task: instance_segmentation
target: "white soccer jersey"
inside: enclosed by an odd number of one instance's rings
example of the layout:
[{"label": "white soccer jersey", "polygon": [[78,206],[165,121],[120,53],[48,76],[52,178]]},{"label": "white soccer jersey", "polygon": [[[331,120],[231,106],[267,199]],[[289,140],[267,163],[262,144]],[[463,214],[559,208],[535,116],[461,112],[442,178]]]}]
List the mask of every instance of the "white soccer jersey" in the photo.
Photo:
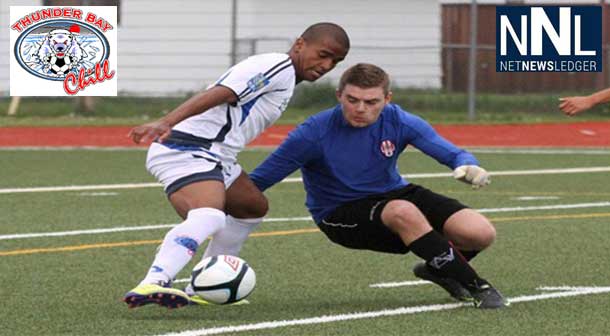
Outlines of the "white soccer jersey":
[{"label": "white soccer jersey", "polygon": [[290,58],[287,54],[277,53],[269,53],[250,57],[234,66],[224,73],[214,85],[220,85],[230,88],[238,97],[238,102],[233,106],[229,104],[222,104],[185,120],[174,126],[173,130],[185,133],[212,143],[208,150],[218,155],[222,161],[229,162],[235,161],[237,155],[245,146],[279,118],[286,107],[293,93],[295,85],[295,71]]}]

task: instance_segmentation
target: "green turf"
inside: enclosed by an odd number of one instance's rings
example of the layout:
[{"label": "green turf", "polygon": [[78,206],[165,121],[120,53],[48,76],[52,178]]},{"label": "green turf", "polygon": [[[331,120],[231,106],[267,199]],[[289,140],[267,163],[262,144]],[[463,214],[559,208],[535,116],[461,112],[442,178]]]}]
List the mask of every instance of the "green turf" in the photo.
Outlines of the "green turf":
[{"label": "green turf", "polygon": [[[188,330],[390,309],[452,303],[443,291],[431,285],[380,289],[368,287],[373,283],[415,280],[409,269],[418,260],[412,255],[400,256],[345,249],[331,243],[319,232],[250,238],[241,254],[257,272],[257,287],[250,299],[252,304],[243,306],[191,307],[170,311],[154,306],[129,311],[119,299],[140,280],[153,257],[156,245],[166,229],[71,236],[0,240],[0,252],[33,249],[153,240],[142,245],[85,249],[67,252],[54,251],[0,257],[1,335],[154,335]],[[610,207],[565,210],[496,212],[487,214],[495,223],[498,233],[497,242],[473,262],[476,269],[509,297],[538,294],[538,286],[610,286],[608,260],[605,252],[610,231]],[[234,333],[241,335],[604,335],[608,329],[607,315],[610,293],[518,303],[503,311],[483,311],[468,307],[451,310]],[[149,188],[94,191],[113,193],[100,196],[81,191],[0,194],[0,235],[177,223],[178,219],[158,187]],[[153,182],[143,167],[145,151],[3,151],[1,188]],[[602,202],[610,200],[610,172],[550,175],[496,176],[490,186],[476,192],[450,178],[419,178],[412,181],[461,200],[475,208],[488,208]],[[480,161],[492,171],[504,170],[610,166],[608,155],[571,155],[477,154]],[[301,183],[283,183],[269,190],[271,210],[269,217],[307,217]],[[408,152],[400,161],[401,173],[448,172],[442,166],[416,152]],[[266,232],[316,228],[311,221],[265,222],[257,232]],[[239,160],[250,171],[269,151],[257,150],[242,153]],[[553,196],[559,199],[521,201],[518,196]],[[188,267],[177,277],[188,277]]]}]

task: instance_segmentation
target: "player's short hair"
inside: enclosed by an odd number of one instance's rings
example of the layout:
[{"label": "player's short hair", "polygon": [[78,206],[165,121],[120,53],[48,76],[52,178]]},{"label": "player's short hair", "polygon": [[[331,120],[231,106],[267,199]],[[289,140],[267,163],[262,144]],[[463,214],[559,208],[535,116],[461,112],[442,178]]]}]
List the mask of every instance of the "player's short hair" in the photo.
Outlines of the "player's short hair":
[{"label": "player's short hair", "polygon": [[310,26],[302,33],[300,37],[307,41],[318,41],[322,37],[328,36],[332,37],[335,41],[342,45],[348,51],[350,47],[350,41],[348,36],[345,30],[340,26],[334,23],[328,22],[320,22]]},{"label": "player's short hair", "polygon": [[382,69],[376,65],[365,63],[359,63],[347,69],[342,75],[338,87],[338,91],[342,92],[346,85],[350,84],[362,88],[368,88],[381,87],[386,96],[389,92],[390,80],[388,74]]}]

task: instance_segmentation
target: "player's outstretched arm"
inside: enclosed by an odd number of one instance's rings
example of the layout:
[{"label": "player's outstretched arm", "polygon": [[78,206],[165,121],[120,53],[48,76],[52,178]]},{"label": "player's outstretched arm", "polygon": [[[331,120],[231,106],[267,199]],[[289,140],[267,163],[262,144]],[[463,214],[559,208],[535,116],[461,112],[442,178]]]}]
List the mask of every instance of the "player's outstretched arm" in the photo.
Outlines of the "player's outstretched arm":
[{"label": "player's outstretched arm", "polygon": [[264,191],[285,178],[298,169],[320,156],[320,149],[318,144],[315,140],[317,127],[310,122],[306,121],[291,132],[278,148],[257,167],[251,172],[250,177],[257,187],[262,191]]},{"label": "player's outstretched arm", "polygon": [[162,140],[169,135],[172,127],[181,121],[186,119],[194,115],[202,113],[215,106],[225,103],[235,103],[237,100],[235,93],[229,88],[222,86],[215,86],[212,88],[202,92],[190,98],[168,114],[158,120],[135,127],[131,129],[128,135],[136,144],[152,140],[158,137]]},{"label": "player's outstretched arm", "polygon": [[610,88],[594,93],[588,96],[583,96],[563,97],[558,100],[560,100],[559,109],[567,115],[571,116],[579,113],[589,109],[595,106],[602,103],[610,102]]},{"label": "player's outstretched arm", "polygon": [[405,113],[400,115],[402,119],[403,125],[409,126],[403,128],[403,134],[409,143],[417,148],[427,155],[452,169],[454,178],[465,183],[472,185],[473,189],[477,189],[490,183],[490,177],[486,170],[480,167],[477,159],[470,153],[456,146],[438,134],[429,123],[422,119]]}]

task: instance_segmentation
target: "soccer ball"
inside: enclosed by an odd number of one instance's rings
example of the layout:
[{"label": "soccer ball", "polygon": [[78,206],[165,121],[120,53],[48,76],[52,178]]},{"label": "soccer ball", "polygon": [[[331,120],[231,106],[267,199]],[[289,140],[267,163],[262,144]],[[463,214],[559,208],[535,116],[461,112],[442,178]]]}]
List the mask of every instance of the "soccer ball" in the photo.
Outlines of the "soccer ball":
[{"label": "soccer ball", "polygon": [[205,300],[212,303],[219,304],[227,304],[239,301],[250,295],[256,285],[256,276],[254,270],[242,259],[236,256],[224,255],[216,256],[205,258],[194,267],[191,277],[191,285],[195,293]]}]

